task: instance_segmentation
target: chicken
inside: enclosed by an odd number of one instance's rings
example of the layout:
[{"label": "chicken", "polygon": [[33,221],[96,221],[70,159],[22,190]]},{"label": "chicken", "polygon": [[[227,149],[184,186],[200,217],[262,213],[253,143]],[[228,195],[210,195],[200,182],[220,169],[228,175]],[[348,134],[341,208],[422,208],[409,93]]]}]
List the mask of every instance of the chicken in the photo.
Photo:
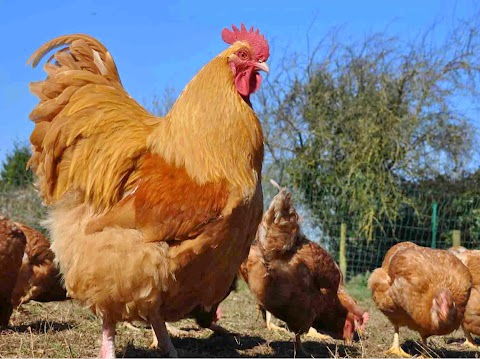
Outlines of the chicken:
[{"label": "chicken", "polygon": [[[1,300],[10,301],[10,304],[2,304],[7,309],[2,317],[2,324],[7,325],[13,309],[31,300],[43,302],[54,301],[58,301],[67,299],[66,291],[61,282],[61,277],[57,267],[54,262],[54,255],[50,248],[50,243],[40,232],[24,224],[11,221],[2,216],[1,223],[8,226],[3,228],[2,235],[3,240],[11,240],[16,237],[16,244],[12,249],[15,253],[11,252],[10,265],[6,259],[2,259],[2,263],[5,263],[9,268],[3,266],[2,274],[10,276],[14,280],[12,289],[1,290],[6,295]],[[11,284],[10,280],[3,279],[2,282],[9,283]],[[18,258],[20,258],[20,266],[18,266]],[[8,251],[2,251],[2,253],[8,253]],[[11,265],[14,260],[15,264]]]},{"label": "chicken", "polygon": [[22,263],[26,242],[25,234],[11,221],[4,216],[0,216],[0,328],[8,326],[10,317],[14,309],[11,299],[12,295]]},{"label": "chicken", "polygon": [[427,337],[434,335],[445,335],[457,329],[461,324],[469,297],[472,284],[472,278],[467,268],[452,254],[446,251],[422,247],[410,242],[402,242],[392,247],[387,253],[381,266],[373,272],[368,281],[368,286],[372,293],[373,299],[378,309],[382,311],[394,326],[394,342],[386,354],[407,357],[411,356],[403,351],[399,344],[399,328],[405,326],[418,332],[421,336],[423,345],[427,346]]},{"label": "chicken", "polygon": [[341,287],[341,272],[329,253],[319,246],[306,238],[299,225],[299,217],[293,205],[290,194],[283,188],[278,187],[280,191],[273,199],[264,215],[248,257],[241,267],[240,273],[247,282],[261,309],[266,311],[267,328],[275,328],[270,322],[272,314],[286,323],[289,329],[295,333],[296,349],[306,355],[301,342],[301,334],[311,331],[310,327],[329,332],[336,337],[341,337],[348,341],[352,340],[355,327],[355,320],[361,325],[364,320],[363,313]]},{"label": "chicken", "polygon": [[[360,308],[357,302],[346,291],[342,283],[340,283],[337,293],[339,302],[323,315],[319,317],[315,318],[311,328],[307,331],[307,336],[322,340],[334,340],[331,336],[319,332],[329,333],[339,338],[343,328],[338,328],[342,322],[337,320],[338,317],[344,317],[346,320],[344,324],[346,327],[346,342],[350,344],[353,337],[353,329],[357,331],[359,334],[363,334],[369,319],[369,313]],[[260,311],[264,319],[268,330],[285,330],[275,325],[272,321],[272,314],[264,309],[261,305],[257,304],[257,310]],[[346,308],[348,311],[346,318],[344,312]]]},{"label": "chicken", "polygon": [[461,325],[466,338],[464,345],[478,349],[471,334],[480,335],[480,250],[468,250],[463,247],[454,247],[449,249],[455,256],[461,260],[464,265],[468,268],[472,277],[472,287],[469,299],[466,308],[463,321]]},{"label": "chicken", "polygon": [[12,303],[15,308],[31,300],[42,302],[59,301],[67,299],[66,291],[61,282],[61,277],[58,268],[54,262],[55,255],[50,248],[50,243],[44,235],[38,231],[24,224],[15,222],[15,224],[24,234],[26,238],[26,244],[25,253],[14,290],[12,296]]},{"label": "chicken", "polygon": [[35,126],[30,138],[33,150],[29,163],[38,177],[37,187],[49,209],[46,224],[51,234],[52,246],[70,296],[102,318],[103,330],[100,357],[115,356],[114,338],[116,322],[142,320],[152,324],[159,342],[159,348],[171,356],[178,355],[166,330],[165,321],[179,321],[199,305],[207,307],[219,302],[226,294],[254,238],[262,213],[261,173],[264,153],[262,127],[250,103],[250,95],[259,88],[261,81],[260,71],[268,71],[269,45],[265,38],[252,28],[248,31],[242,23],[241,28],[223,29],[221,38],[230,46],[205,65],[187,85],[165,117],[154,117],[128,95],[122,85],[112,56],[98,40],[86,35],[66,35],[46,43],[33,54],[29,61],[35,66],[52,49],[61,47],[45,65],[46,80],[32,83],[30,89],[41,101],[29,115]]}]

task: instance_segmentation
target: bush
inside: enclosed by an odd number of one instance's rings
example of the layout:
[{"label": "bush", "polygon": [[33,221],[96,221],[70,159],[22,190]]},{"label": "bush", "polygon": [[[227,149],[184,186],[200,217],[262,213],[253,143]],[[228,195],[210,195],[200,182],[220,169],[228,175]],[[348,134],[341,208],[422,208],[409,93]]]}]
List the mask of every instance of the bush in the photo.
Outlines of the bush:
[{"label": "bush", "polygon": [[16,143],[15,142],[13,151],[8,154],[2,166],[0,174],[1,178],[0,183],[2,189],[20,188],[24,188],[32,184],[34,176],[31,170],[27,170],[26,167],[31,155],[31,151],[29,146]]}]

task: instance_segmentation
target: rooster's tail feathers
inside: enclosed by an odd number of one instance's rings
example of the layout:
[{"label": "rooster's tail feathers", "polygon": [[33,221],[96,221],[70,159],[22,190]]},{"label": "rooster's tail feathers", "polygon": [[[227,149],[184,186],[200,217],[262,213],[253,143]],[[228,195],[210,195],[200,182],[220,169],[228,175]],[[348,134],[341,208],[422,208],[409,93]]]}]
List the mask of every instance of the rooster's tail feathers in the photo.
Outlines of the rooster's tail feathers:
[{"label": "rooster's tail feathers", "polygon": [[102,75],[120,83],[119,75],[113,59],[109,52],[103,44],[96,39],[90,36],[82,34],[73,34],[58,37],[46,43],[33,53],[26,64],[31,64],[34,68],[48,52],[62,46],[71,45],[58,51],[48,59],[47,64],[51,63],[52,58],[58,62],[57,71],[50,65],[46,65],[45,69],[50,75],[61,71],[59,70],[87,70],[93,73]]},{"label": "rooster's tail feathers", "polygon": [[138,158],[145,150],[147,137],[154,125],[151,115],[128,95],[121,84],[115,62],[105,46],[95,39],[87,35],[76,34],[58,37],[41,46],[28,60],[35,67],[50,50],[57,49],[44,66],[48,76],[45,80],[31,83],[30,90],[41,100],[30,114],[30,118],[36,125],[30,137],[32,145],[32,155],[28,164],[38,176],[37,186],[47,205],[54,202],[70,189],[81,190],[85,197],[94,204],[97,209],[111,206],[121,198],[124,185]]}]

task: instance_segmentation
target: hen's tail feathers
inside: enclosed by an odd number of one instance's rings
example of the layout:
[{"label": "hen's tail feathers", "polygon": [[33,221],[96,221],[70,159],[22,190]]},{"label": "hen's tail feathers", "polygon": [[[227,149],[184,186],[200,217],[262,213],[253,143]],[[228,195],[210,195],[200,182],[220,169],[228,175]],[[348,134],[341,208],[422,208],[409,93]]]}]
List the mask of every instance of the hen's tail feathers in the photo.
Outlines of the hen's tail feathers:
[{"label": "hen's tail feathers", "polygon": [[382,268],[378,268],[373,271],[368,280],[367,283],[368,288],[373,292],[377,290],[381,290],[383,291],[389,288],[392,282],[391,278],[390,277],[386,271]]},{"label": "hen's tail feathers", "polygon": [[[289,220],[292,216],[296,220],[298,220],[298,215],[293,205],[293,202],[291,198],[291,194],[287,192],[286,187],[282,188],[278,186],[280,192],[273,198],[269,207],[264,215],[264,221],[267,226],[274,224],[279,224],[285,220]],[[277,183],[271,179],[272,183]]]},{"label": "hen's tail feathers", "polygon": [[18,222],[14,222],[17,227],[23,232],[26,237],[27,242],[25,252],[27,255],[31,264],[36,265],[40,265],[48,261],[53,262],[55,257],[54,253],[50,248],[50,243],[46,237],[40,232],[22,223]]},{"label": "hen's tail feathers", "polygon": [[270,183],[280,191],[282,190],[282,188],[275,180],[271,179],[270,178]]},{"label": "hen's tail feathers", "polygon": [[288,250],[294,246],[301,233],[298,214],[295,209],[291,198],[291,194],[287,192],[287,188],[280,188],[279,193],[273,198],[271,203],[264,215],[261,223],[257,232],[257,240],[261,245],[264,250],[271,251],[283,251]]}]

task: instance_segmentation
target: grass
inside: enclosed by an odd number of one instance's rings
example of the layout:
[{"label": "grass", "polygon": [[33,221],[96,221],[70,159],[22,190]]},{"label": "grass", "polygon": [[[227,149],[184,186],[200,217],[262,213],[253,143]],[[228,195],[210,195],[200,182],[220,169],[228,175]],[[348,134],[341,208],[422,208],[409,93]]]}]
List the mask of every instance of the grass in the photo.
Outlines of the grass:
[{"label": "grass", "polygon": [[[0,357],[96,357],[100,346],[101,322],[88,311],[81,308],[73,301],[56,303],[28,303],[12,315],[12,327],[2,332],[0,338]],[[238,291],[231,294],[222,305],[223,316],[219,324],[237,334],[229,336],[213,335],[210,330],[198,328],[193,320],[183,320],[173,325],[179,328],[188,331],[187,335],[172,338],[180,357],[290,357],[294,355],[292,342],[293,334],[267,331],[261,318],[256,313],[254,300],[245,284],[241,281]],[[365,278],[357,277],[347,284],[348,291],[358,299],[361,305],[369,310],[371,318],[365,336],[350,346],[344,345],[342,341],[321,342],[305,338],[305,348],[315,357],[385,357],[384,352],[390,345],[393,338],[393,328],[383,315],[375,309],[368,290],[365,286]],[[121,325],[117,325],[117,336],[116,340],[118,357],[155,357],[162,354],[148,348],[151,341],[150,328],[138,323],[140,330],[134,331]],[[462,336],[460,331],[444,337],[435,337],[430,339],[432,351],[428,354],[433,357],[478,357],[479,352],[464,349],[460,344]],[[418,334],[402,328],[400,336],[404,349],[414,355],[419,353],[418,345],[416,341],[420,339]]]},{"label": "grass", "polygon": [[[80,307],[73,301],[57,303],[27,303],[12,315],[12,326],[7,330],[0,332],[0,357],[96,357],[100,346],[101,332],[101,323],[95,316]],[[237,334],[229,336],[212,335],[209,329],[199,329],[192,320],[183,320],[175,324],[178,328],[188,331],[187,335],[172,338],[180,357],[290,357],[294,356],[293,345],[293,334],[267,331],[261,317],[256,314],[255,301],[244,282],[240,281],[239,290],[231,294],[222,305],[223,316],[219,324]],[[369,310],[370,318],[365,335],[351,346],[345,346],[342,341],[321,342],[305,338],[305,347],[314,357],[385,357],[384,351],[388,349],[393,339],[393,328],[383,314],[376,310],[366,285],[367,276],[357,276],[346,284],[348,292],[357,299],[361,306]],[[44,218],[45,210],[33,188],[0,193],[0,211],[11,218],[39,228],[39,220]],[[116,340],[118,357],[155,357],[161,354],[148,348],[151,341],[151,330],[142,324],[137,332],[119,325]],[[443,337],[434,337],[430,339],[430,357],[478,357],[480,352],[469,350],[461,346],[462,333],[458,331]],[[404,350],[414,355],[419,353],[419,334],[401,328],[400,337]]]}]

